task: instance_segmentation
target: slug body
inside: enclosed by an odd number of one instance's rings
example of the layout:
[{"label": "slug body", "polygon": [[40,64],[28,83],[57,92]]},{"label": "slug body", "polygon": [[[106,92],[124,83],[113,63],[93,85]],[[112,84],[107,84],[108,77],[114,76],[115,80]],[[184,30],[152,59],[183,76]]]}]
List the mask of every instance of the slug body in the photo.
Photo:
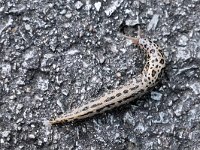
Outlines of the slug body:
[{"label": "slug body", "polygon": [[130,102],[146,93],[148,89],[152,87],[157,83],[160,78],[162,74],[162,70],[164,69],[165,65],[165,58],[163,52],[159,46],[153,42],[147,39],[143,38],[137,38],[127,37],[132,40],[133,43],[141,49],[144,50],[145,56],[146,61],[142,73],[132,79],[133,80],[127,83],[127,84],[106,93],[101,97],[90,103],[89,103],[71,111],[71,113],[61,115],[61,116],[53,120],[49,120],[50,124],[56,124],[66,122],[70,122],[86,118],[102,113],[115,107],[117,107],[126,103]]}]

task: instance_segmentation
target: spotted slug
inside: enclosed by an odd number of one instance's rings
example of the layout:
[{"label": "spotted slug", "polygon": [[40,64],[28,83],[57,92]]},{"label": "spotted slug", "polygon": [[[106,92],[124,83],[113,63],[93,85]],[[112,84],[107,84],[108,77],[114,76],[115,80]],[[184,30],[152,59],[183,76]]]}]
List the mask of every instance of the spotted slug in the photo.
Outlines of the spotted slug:
[{"label": "spotted slug", "polygon": [[69,113],[68,114],[64,114],[59,117],[49,121],[50,124],[56,124],[66,122],[71,122],[82,119],[86,118],[102,113],[106,111],[122,105],[134,100],[140,97],[145,93],[158,82],[162,75],[163,70],[165,66],[165,57],[163,52],[161,48],[156,44],[150,40],[145,38],[139,38],[127,37],[132,41],[134,45],[138,46],[140,49],[144,50],[145,58],[145,64],[143,70],[140,74],[124,85],[118,88],[111,91],[109,91],[99,98],[87,104],[77,108],[73,110]]}]

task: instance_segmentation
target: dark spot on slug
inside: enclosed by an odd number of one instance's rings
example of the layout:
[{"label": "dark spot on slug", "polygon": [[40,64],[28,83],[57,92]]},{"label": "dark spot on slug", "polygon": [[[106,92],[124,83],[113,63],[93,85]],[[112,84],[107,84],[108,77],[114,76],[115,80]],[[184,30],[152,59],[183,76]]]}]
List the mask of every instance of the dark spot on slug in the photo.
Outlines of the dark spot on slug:
[{"label": "dark spot on slug", "polygon": [[158,79],[162,78],[164,70],[164,68],[162,68],[160,73],[158,75]]},{"label": "dark spot on slug", "polygon": [[115,99],[115,96],[111,96],[110,99]]},{"label": "dark spot on slug", "polygon": [[140,86],[138,85],[129,89],[132,91],[138,88]]},{"label": "dark spot on slug", "polygon": [[98,113],[103,111],[105,107],[101,108],[100,108],[95,111]]},{"label": "dark spot on slug", "polygon": [[159,47],[158,51],[159,51],[162,56],[163,52]]},{"label": "dark spot on slug", "polygon": [[69,117],[71,118],[67,118],[67,120],[70,120],[74,118],[75,117]]},{"label": "dark spot on slug", "polygon": [[122,101],[124,100],[120,100],[116,102],[121,103],[124,102]]},{"label": "dark spot on slug", "polygon": [[153,50],[152,48],[150,51],[151,54],[154,54],[155,52],[154,48]]},{"label": "dark spot on slug", "polygon": [[124,90],[123,93],[128,93],[128,90]]},{"label": "dark spot on slug", "polygon": [[84,114],[79,116],[79,117],[86,116],[92,113],[93,113],[93,111],[89,111],[91,112],[88,112]]},{"label": "dark spot on slug", "polygon": [[110,98],[111,97],[107,98],[104,102],[107,102],[111,100]]},{"label": "dark spot on slug", "polygon": [[149,67],[149,61],[145,66],[146,69],[150,68]]},{"label": "dark spot on slug", "polygon": [[122,93],[117,93],[116,96],[118,97],[122,95]]},{"label": "dark spot on slug", "polygon": [[92,108],[103,104],[101,103],[96,103],[98,104],[94,104],[90,107]]},{"label": "dark spot on slug", "polygon": [[138,93],[144,93],[144,89],[140,89],[142,90],[138,91]]},{"label": "dark spot on slug", "polygon": [[73,123],[74,122],[78,121],[78,119],[73,119]]},{"label": "dark spot on slug", "polygon": [[132,96],[126,98],[124,98],[123,101],[125,101],[129,100]]},{"label": "dark spot on slug", "polygon": [[83,108],[82,111],[84,111],[88,109],[88,107],[87,106]]},{"label": "dark spot on slug", "polygon": [[115,105],[115,103],[111,103],[111,104],[105,106],[105,107],[110,108],[110,107]]},{"label": "dark spot on slug", "polygon": [[161,59],[160,62],[162,64],[164,64],[164,59]]},{"label": "dark spot on slug", "polygon": [[158,65],[156,65],[155,68],[158,68]]},{"label": "dark spot on slug", "polygon": [[158,79],[162,78],[162,73],[161,73],[159,74],[158,75]]},{"label": "dark spot on slug", "polygon": [[154,77],[156,73],[156,71],[154,70],[152,70],[152,77]]},{"label": "dark spot on slug", "polygon": [[108,98],[103,102],[107,102],[112,100],[115,99],[115,96],[112,96]]}]

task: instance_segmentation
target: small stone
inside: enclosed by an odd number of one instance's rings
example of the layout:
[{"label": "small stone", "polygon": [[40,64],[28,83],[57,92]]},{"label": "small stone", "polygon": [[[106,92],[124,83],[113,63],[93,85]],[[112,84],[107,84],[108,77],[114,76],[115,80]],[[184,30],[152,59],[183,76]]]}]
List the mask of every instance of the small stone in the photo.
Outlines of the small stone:
[{"label": "small stone", "polygon": [[177,110],[174,110],[175,115],[179,117],[180,115],[181,117],[183,106],[183,104],[181,104],[175,109]]},{"label": "small stone", "polygon": [[77,1],[75,4],[75,6],[77,10],[81,8],[83,5],[84,4],[80,1]]},{"label": "small stone", "polygon": [[183,47],[179,46],[177,52],[176,50],[177,55],[176,53],[177,61],[179,59],[186,60],[191,58],[190,52],[191,54],[190,50],[189,52],[187,47]]},{"label": "small stone", "polygon": [[116,1],[112,1],[110,6],[105,10],[105,12],[107,16],[111,16],[113,13],[113,11],[114,13],[116,9],[120,6],[123,1],[124,0],[114,0]]},{"label": "small stone", "polygon": [[2,63],[4,64],[0,64],[0,70],[2,71],[0,71],[4,79],[6,76],[10,76],[11,70],[11,65],[7,63]]},{"label": "small stone", "polygon": [[31,134],[30,134],[27,136],[31,139],[35,139],[35,135]]},{"label": "small stone", "polygon": [[31,30],[31,26],[29,24],[25,24],[25,29],[27,30]]},{"label": "small stone", "polygon": [[9,133],[10,135],[10,131],[3,131],[2,133],[2,137],[6,137],[4,138],[8,137]]},{"label": "small stone", "polygon": [[66,96],[68,96],[69,92],[67,89],[62,89],[62,94]]},{"label": "small stone", "polygon": [[1,143],[3,144],[4,143],[4,139],[1,139],[0,142]]},{"label": "small stone", "polygon": [[138,24],[139,24],[139,18],[138,15],[136,19],[127,19],[125,22],[126,25],[129,26],[134,26]]},{"label": "small stone", "polygon": [[20,144],[19,149],[23,149],[24,147],[25,146],[21,145]]},{"label": "small stone", "polygon": [[188,41],[189,40],[187,36],[183,35],[182,35],[179,40],[178,43],[179,46],[186,46]]},{"label": "small stone", "polygon": [[139,123],[135,128],[134,130],[140,133],[143,133],[147,130],[145,126],[141,123]]},{"label": "small stone", "polygon": [[118,133],[116,133],[114,139],[115,137],[115,140],[119,138],[120,136],[120,134]]},{"label": "small stone", "polygon": [[70,49],[67,53],[67,54],[72,55],[74,55],[80,52],[79,50],[75,49]]},{"label": "small stone", "polygon": [[21,110],[23,108],[23,104],[18,104],[17,107],[18,110]]},{"label": "small stone", "polygon": [[16,98],[17,96],[16,95],[12,95],[8,98],[11,100],[17,99]]},{"label": "small stone", "polygon": [[118,78],[122,76],[120,72],[117,72],[116,75]]},{"label": "small stone", "polygon": [[85,10],[89,11],[90,10],[92,6],[90,1],[86,0],[88,1],[86,1]]},{"label": "small stone", "polygon": [[23,104],[18,104],[16,108],[16,114],[20,114],[19,113],[23,107]]},{"label": "small stone", "polygon": [[198,82],[191,84],[190,87],[193,91],[195,95],[196,93],[196,95],[200,94],[200,83]]},{"label": "small stone", "polygon": [[21,123],[23,120],[23,118],[19,118],[16,122],[17,123]]},{"label": "small stone", "polygon": [[152,16],[153,14],[153,9],[151,8],[149,9],[148,10],[146,14],[148,16]]},{"label": "small stone", "polygon": [[99,11],[101,7],[101,2],[96,2],[94,5],[97,11]]},{"label": "small stone", "polygon": [[38,145],[42,146],[41,145],[44,143],[40,140],[38,140]]},{"label": "small stone", "polygon": [[148,31],[152,29],[155,30],[156,27],[159,19],[159,15],[157,14],[155,14],[152,18],[149,24],[148,25],[147,29]]},{"label": "small stone", "polygon": [[25,53],[23,57],[24,57],[24,61],[23,61],[22,65],[24,68],[33,69],[34,67],[34,69],[38,68],[40,59],[39,52],[35,49],[31,50],[30,50]]},{"label": "small stone", "polygon": [[4,8],[4,6],[0,7],[0,12],[3,12]]},{"label": "small stone", "polygon": [[118,51],[117,46],[113,44],[112,44],[110,48],[110,49],[113,53],[117,53]]},{"label": "small stone", "polygon": [[47,67],[51,65],[54,59],[53,58],[54,55],[52,54],[46,54],[42,57],[44,58],[41,60],[41,66],[42,68]]},{"label": "small stone", "polygon": [[73,14],[69,13],[65,15],[67,18],[71,18],[73,16],[71,15]]},{"label": "small stone", "polygon": [[162,94],[157,92],[151,92],[151,98],[158,101],[161,100],[162,96]]},{"label": "small stone", "polygon": [[64,9],[59,13],[62,15],[66,13],[66,10]]},{"label": "small stone", "polygon": [[128,50],[124,48],[121,48],[120,51],[124,53]]},{"label": "small stone", "polygon": [[102,65],[103,62],[104,64],[105,58],[104,56],[100,54],[98,57],[99,61]]},{"label": "small stone", "polygon": [[126,122],[134,126],[135,124],[133,116],[128,112],[126,113],[125,114],[123,118],[124,122]]},{"label": "small stone", "polygon": [[43,138],[43,141],[46,142],[48,141],[48,138],[44,137],[46,138]]},{"label": "small stone", "polygon": [[40,77],[37,82],[37,88],[43,91],[44,91],[48,90],[49,82],[49,80],[47,79],[43,79]]}]

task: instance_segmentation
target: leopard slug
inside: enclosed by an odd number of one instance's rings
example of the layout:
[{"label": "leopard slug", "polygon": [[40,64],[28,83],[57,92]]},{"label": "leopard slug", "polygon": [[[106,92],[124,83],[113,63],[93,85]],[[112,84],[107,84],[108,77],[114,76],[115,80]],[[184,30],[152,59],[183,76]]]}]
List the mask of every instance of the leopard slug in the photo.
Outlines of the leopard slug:
[{"label": "leopard slug", "polygon": [[70,122],[82,119],[93,116],[97,114],[99,114],[118,106],[122,105],[142,96],[143,94],[147,92],[149,88],[153,87],[159,80],[161,78],[162,72],[165,66],[165,57],[163,52],[161,48],[156,44],[150,40],[145,38],[139,38],[141,37],[135,38],[125,36],[131,40],[132,40],[133,44],[137,46],[141,49],[144,50],[145,58],[145,64],[142,73],[135,77],[130,81],[126,84],[122,86],[117,89],[110,91],[106,93],[101,97],[92,102],[75,109],[71,111],[71,113],[61,115],[60,117],[54,119],[49,121],[50,124],[56,124],[66,122]]}]

